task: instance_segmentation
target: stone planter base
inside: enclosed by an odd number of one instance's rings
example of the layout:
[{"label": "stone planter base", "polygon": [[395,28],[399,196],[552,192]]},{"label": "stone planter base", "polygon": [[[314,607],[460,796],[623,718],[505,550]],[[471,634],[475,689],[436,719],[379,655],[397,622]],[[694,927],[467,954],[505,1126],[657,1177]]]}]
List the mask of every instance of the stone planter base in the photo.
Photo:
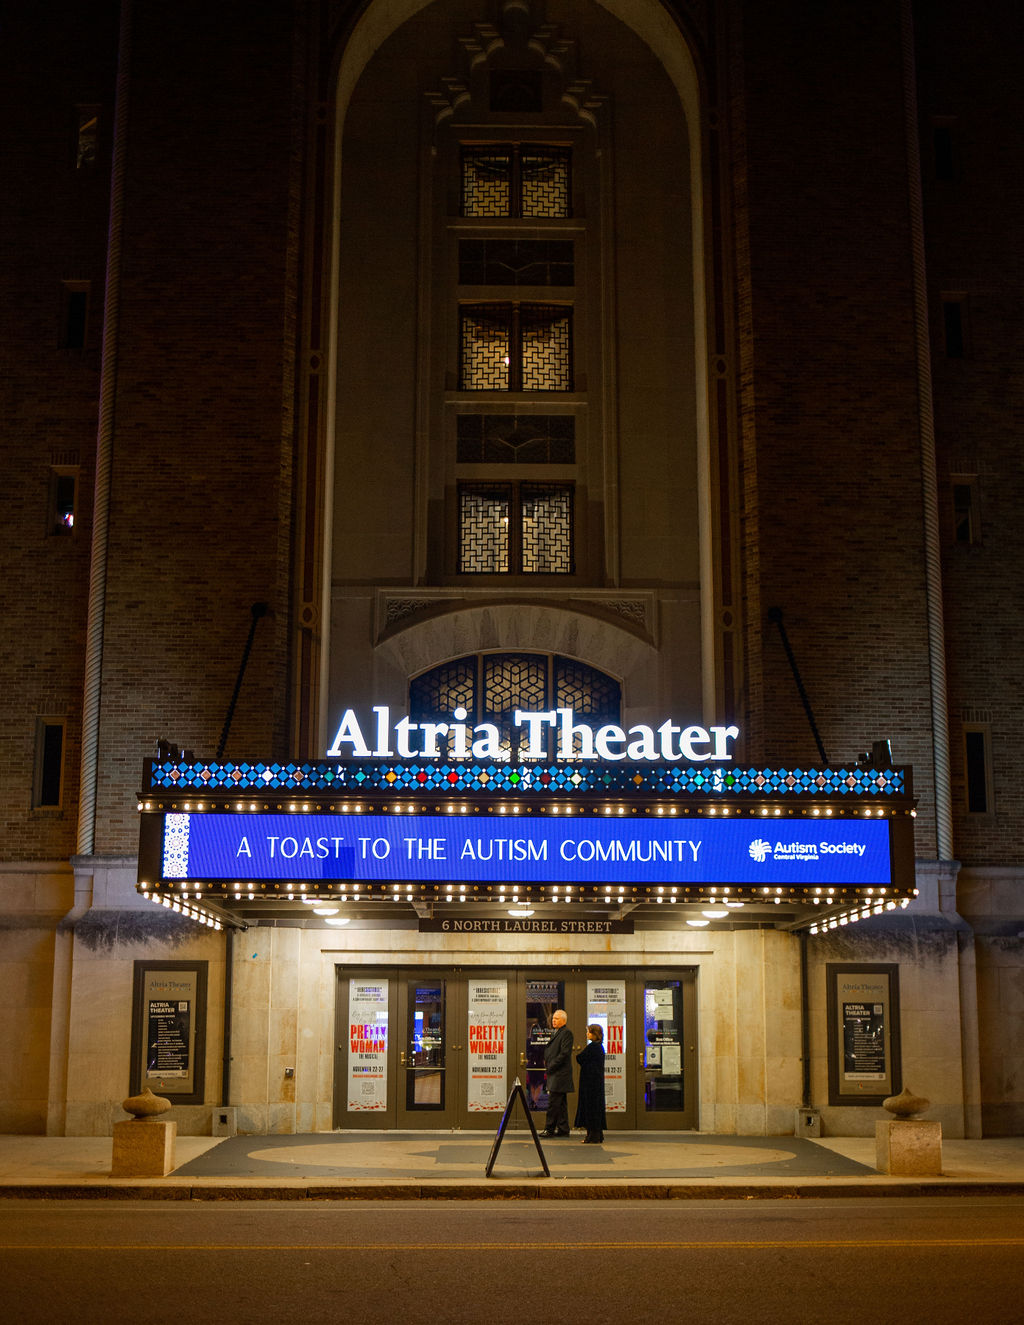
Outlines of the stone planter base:
[{"label": "stone planter base", "polygon": [[141,1177],[166,1176],[175,1166],[174,1156],[177,1126],[176,1122],[151,1119],[137,1119],[115,1123],[113,1131],[112,1166],[111,1177]]},{"label": "stone planter base", "polygon": [[899,1176],[928,1176],[941,1174],[942,1167],[941,1146],[941,1122],[904,1119],[876,1122],[876,1166],[879,1172]]}]

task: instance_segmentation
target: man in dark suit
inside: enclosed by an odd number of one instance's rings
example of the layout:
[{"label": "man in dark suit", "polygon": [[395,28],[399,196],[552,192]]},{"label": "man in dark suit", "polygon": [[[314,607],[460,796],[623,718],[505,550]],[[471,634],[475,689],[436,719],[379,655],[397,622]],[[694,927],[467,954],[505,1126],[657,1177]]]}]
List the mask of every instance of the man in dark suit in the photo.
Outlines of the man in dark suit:
[{"label": "man in dark suit", "polygon": [[546,1086],[549,1099],[544,1137],[570,1136],[570,1128],[566,1095],[574,1089],[571,1059],[573,1047],[573,1035],[567,1024],[567,1016],[564,1010],[559,1009],[554,1012],[552,1019],[553,1034],[544,1049],[544,1059],[546,1071]]}]

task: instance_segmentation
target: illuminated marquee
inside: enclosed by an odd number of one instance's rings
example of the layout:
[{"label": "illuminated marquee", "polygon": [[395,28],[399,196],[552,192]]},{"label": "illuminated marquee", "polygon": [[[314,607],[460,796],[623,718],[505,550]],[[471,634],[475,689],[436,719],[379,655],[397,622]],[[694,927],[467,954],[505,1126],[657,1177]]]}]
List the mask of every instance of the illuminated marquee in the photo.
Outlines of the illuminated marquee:
[{"label": "illuminated marquee", "polygon": [[762,818],[740,816],[685,822],[660,819],[632,821],[539,819],[466,820],[447,816],[331,815],[248,814],[244,816],[171,813],[164,820],[162,879],[251,882],[265,880],[444,883],[598,884],[610,882],[644,885],[888,885],[892,880],[890,829],[887,819],[839,819],[766,824]]},{"label": "illuminated marquee", "polygon": [[[577,722],[572,709],[560,708],[533,712],[515,709],[512,724],[525,735],[520,754],[529,761],[548,758],[548,741],[553,737],[557,761],[656,762],[720,763],[733,761],[730,744],[740,736],[736,726],[682,726],[668,719],[655,728],[641,723],[625,728],[613,723],[596,728],[585,722]],[[466,708],[455,708],[451,722],[415,722],[406,715],[392,722],[388,706],[374,706],[372,721],[364,728],[353,709],[345,710],[327,757],[332,758],[371,759],[411,758],[440,759],[439,741],[446,740],[450,747],[448,757],[455,761],[504,759],[506,746],[496,725],[487,722],[470,727]]]}]

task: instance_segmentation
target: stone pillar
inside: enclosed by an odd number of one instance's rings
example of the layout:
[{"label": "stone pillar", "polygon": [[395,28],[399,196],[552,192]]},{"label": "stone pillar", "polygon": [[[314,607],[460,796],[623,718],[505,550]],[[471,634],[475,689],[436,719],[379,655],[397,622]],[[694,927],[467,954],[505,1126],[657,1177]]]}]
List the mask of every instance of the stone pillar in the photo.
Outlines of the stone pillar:
[{"label": "stone pillar", "polygon": [[883,1107],[893,1117],[876,1123],[876,1166],[880,1172],[900,1176],[933,1176],[941,1173],[941,1123],[937,1121],[924,1121],[914,1116],[928,1109],[930,1101],[923,1097],[917,1097],[905,1086],[901,1093],[883,1101]]},{"label": "stone pillar", "polygon": [[124,1110],[134,1115],[130,1121],[114,1123],[113,1132],[112,1161],[111,1177],[165,1177],[175,1166],[176,1122],[158,1120],[160,1115],[172,1108],[169,1099],[154,1095],[148,1087],[144,1091],[123,1101]]},{"label": "stone pillar", "polygon": [[115,1123],[113,1130],[112,1162],[111,1177],[162,1177],[170,1173],[175,1167],[176,1122],[142,1118]]},{"label": "stone pillar", "polygon": [[879,1172],[899,1176],[934,1176],[942,1173],[941,1147],[941,1122],[912,1119],[892,1119],[876,1122],[876,1166]]}]

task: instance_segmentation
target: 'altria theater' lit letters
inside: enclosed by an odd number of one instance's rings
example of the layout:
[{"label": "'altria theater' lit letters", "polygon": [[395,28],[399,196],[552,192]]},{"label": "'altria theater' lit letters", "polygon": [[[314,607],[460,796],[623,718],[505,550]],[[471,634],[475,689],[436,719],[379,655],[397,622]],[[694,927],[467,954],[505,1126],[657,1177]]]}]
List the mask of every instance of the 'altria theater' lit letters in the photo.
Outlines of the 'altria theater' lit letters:
[{"label": "'altria theater' lit letters", "polygon": [[[536,760],[550,757],[549,740],[554,737],[554,759],[569,761],[591,760],[643,762],[732,762],[730,743],[740,735],[736,726],[681,726],[668,719],[656,728],[641,724],[625,729],[613,723],[596,728],[585,722],[576,722],[571,708],[535,712],[515,710],[512,723],[526,736],[519,749],[522,758]],[[508,747],[496,725],[486,722],[469,727],[467,709],[457,706],[451,722],[415,722],[406,715],[392,723],[389,706],[375,706],[366,736],[353,709],[345,711],[327,756],[331,758],[448,758],[457,762],[472,760],[504,761]],[[449,743],[444,757],[438,745],[443,738]]]}]

